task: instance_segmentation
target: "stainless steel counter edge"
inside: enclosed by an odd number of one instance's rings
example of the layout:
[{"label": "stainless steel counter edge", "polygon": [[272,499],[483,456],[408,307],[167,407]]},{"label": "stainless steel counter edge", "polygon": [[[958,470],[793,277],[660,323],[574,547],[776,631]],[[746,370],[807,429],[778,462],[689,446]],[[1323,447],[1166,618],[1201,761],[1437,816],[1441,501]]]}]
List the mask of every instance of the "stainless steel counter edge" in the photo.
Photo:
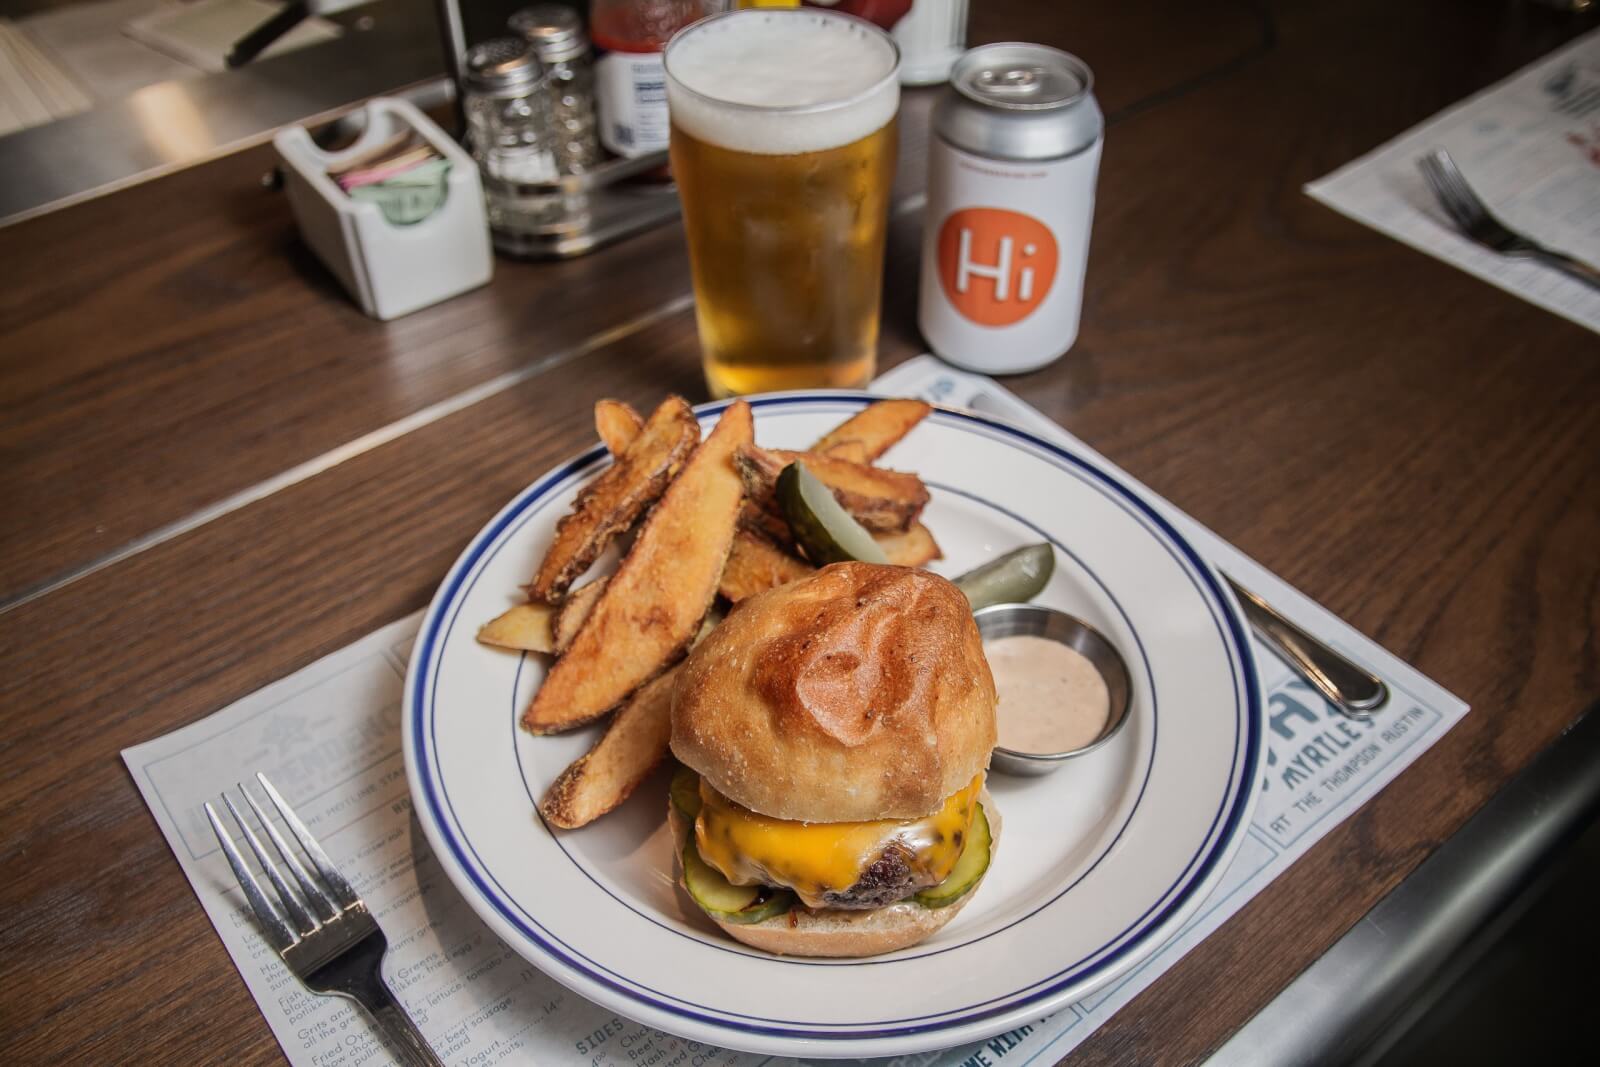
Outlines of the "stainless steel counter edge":
[{"label": "stainless steel counter edge", "polygon": [[1493,943],[1495,933],[1509,922],[1508,907],[1600,813],[1600,704],[1595,704],[1331,948],[1233,1036],[1206,1062],[1212,1067],[1370,1063],[1425,1007],[1418,994],[1464,967]]},{"label": "stainless steel counter edge", "polygon": [[0,225],[6,225],[191,166],[267,140],[285,125],[325,120],[363,100],[382,94],[405,95],[418,102],[449,99],[438,32],[428,8],[398,2],[373,5],[373,29],[348,31],[336,39],[257,61],[237,70],[160,83],[76,115],[0,137]]}]

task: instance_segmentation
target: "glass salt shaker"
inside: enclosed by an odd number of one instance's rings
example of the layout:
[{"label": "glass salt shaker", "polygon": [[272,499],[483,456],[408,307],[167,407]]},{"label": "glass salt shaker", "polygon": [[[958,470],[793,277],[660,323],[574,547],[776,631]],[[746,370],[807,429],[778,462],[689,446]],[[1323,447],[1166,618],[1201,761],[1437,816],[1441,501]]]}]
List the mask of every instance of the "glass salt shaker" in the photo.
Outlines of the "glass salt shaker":
[{"label": "glass salt shaker", "polygon": [[560,220],[565,210],[558,196],[525,194],[516,185],[553,181],[558,175],[552,136],[546,76],[532,46],[522,39],[498,38],[471,47],[465,55],[463,101],[473,154],[484,174],[491,229],[519,230]]},{"label": "glass salt shaker", "polygon": [[547,3],[526,8],[510,17],[508,28],[531,44],[546,73],[557,167],[564,174],[582,174],[603,160],[598,140],[594,96],[594,76],[590,45],[577,12],[570,7]]}]

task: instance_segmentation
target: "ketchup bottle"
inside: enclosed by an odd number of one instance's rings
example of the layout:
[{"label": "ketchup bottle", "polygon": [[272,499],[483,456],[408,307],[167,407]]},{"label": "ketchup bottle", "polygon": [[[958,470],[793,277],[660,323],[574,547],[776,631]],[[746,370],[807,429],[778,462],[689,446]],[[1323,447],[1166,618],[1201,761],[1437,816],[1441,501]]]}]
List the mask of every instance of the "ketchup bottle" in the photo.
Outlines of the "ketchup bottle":
[{"label": "ketchup bottle", "polygon": [[911,9],[913,0],[808,0],[808,6],[826,7],[871,21],[884,30],[891,30]]},{"label": "ketchup bottle", "polygon": [[662,50],[675,32],[709,13],[714,5],[708,0],[594,0],[591,11],[590,35],[601,55],[594,65],[600,141],[616,155],[632,158],[666,148],[670,137]]}]

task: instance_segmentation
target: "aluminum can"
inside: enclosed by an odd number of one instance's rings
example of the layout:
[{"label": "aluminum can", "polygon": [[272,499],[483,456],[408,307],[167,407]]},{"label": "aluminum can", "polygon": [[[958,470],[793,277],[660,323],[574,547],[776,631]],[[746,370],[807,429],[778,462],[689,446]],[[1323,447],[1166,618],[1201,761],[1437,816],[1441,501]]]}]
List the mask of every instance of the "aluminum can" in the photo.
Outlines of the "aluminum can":
[{"label": "aluminum can", "polygon": [[1043,367],[1064,355],[1077,338],[1104,121],[1092,91],[1092,73],[1080,59],[1056,49],[1027,43],[999,43],[971,49],[958,60],[933,116],[918,323],[932,350],[950,363],[984,373],[1019,373]]}]

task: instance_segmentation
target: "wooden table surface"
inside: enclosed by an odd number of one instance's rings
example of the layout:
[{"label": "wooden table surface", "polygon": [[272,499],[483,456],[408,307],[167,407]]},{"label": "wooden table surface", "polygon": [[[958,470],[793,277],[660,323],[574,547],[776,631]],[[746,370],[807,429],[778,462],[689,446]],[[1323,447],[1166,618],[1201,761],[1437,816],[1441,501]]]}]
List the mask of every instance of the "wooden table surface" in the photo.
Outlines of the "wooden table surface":
[{"label": "wooden table surface", "polygon": [[[427,602],[448,564],[481,523],[542,470],[590,442],[589,402],[611,394],[644,406],[668,391],[703,397],[680,229],[673,226],[564,265],[500,262],[490,287],[386,325],[363,318],[297,241],[286,201],[258,186],[270,155],[256,149],[0,231],[0,449],[0,752],[0,1062],[277,1063],[281,1055],[122,766],[119,750],[202,717]],[[1190,1063],[1218,1045],[1379,900],[1600,693],[1600,339],[1345,219],[1305,197],[1301,186],[1594,25],[1532,4],[1326,0],[1271,4],[986,1],[972,6],[972,41],[1025,38],[1070,48],[1094,65],[1109,125],[1080,341],[1065,361],[1006,384],[1151,487],[1472,704],[1472,713],[1395,782],[1080,1048],[1073,1062]],[[914,298],[928,91],[905,98],[903,161],[888,263],[882,366],[918,353]]]}]

